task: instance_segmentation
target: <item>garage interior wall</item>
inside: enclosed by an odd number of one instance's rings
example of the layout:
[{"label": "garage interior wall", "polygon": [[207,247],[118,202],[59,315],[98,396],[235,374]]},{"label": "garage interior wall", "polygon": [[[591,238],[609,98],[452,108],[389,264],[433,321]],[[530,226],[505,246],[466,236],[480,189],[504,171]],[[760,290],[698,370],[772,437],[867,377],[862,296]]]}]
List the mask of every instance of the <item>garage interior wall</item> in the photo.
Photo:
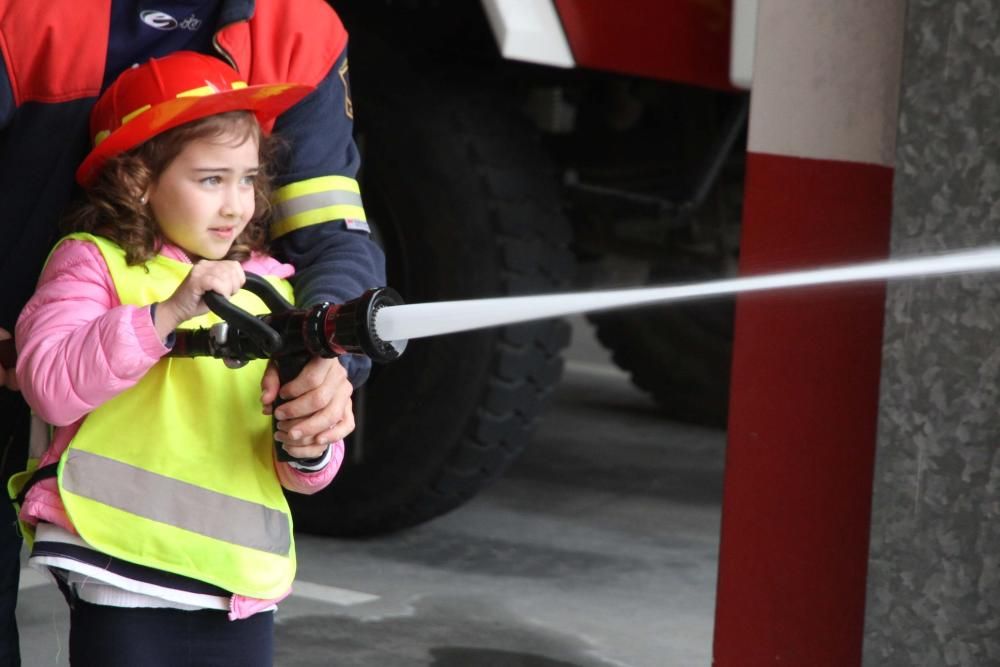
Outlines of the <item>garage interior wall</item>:
[{"label": "garage interior wall", "polygon": [[[907,282],[889,287],[887,298],[862,664],[871,667],[977,667],[1000,664],[1000,377],[1000,276],[992,275]],[[909,0],[906,19],[891,236],[892,253],[899,256],[1000,243],[1000,6],[994,2]]]}]

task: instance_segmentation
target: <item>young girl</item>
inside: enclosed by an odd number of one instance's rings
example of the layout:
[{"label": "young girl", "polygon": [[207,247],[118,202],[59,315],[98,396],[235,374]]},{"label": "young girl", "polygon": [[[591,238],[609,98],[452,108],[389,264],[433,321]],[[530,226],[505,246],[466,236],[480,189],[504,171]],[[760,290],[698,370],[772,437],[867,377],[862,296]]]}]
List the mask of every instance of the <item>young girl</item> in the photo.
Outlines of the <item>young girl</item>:
[{"label": "young girl", "polygon": [[295,85],[246,86],[232,68],[211,57],[183,51],[127,70],[99,99],[91,116],[94,147],[76,174],[89,199],[68,221],[74,232],[53,250],[35,293],[17,321],[18,381],[35,414],[56,428],[19,513],[35,540],[29,561],[54,573],[71,606],[70,660],[74,666],[272,665],[273,608],[289,592],[296,567],[291,518],[281,487],[300,493],[318,492],[332,480],[343,458],[342,441],[298,447],[290,464],[274,459],[270,420],[259,408],[263,360],[233,371],[214,359],[167,358],[174,328],[204,326],[212,321],[202,296],[216,291],[253,313],[265,312],[264,304],[240,288],[246,270],[264,275],[290,298],[291,267],[264,255],[267,215],[266,161],[268,141],[261,130],[311,89]]}]

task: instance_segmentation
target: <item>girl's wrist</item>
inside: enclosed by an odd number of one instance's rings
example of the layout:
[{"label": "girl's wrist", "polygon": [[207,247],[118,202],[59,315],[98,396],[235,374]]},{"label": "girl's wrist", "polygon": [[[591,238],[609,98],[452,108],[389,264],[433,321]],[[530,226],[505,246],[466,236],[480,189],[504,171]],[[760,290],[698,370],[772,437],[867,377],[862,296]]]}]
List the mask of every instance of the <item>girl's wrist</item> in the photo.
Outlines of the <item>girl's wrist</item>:
[{"label": "girl's wrist", "polygon": [[153,324],[156,331],[161,340],[166,340],[179,324],[172,305],[169,301],[159,302],[154,309],[152,309]]}]

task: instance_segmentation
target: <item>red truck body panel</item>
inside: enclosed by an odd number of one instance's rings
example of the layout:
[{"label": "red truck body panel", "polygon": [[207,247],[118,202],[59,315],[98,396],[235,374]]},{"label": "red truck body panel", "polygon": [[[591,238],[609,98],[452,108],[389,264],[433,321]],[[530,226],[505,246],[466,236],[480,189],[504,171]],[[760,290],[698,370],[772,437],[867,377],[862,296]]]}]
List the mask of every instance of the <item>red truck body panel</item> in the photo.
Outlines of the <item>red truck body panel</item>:
[{"label": "red truck body panel", "polygon": [[582,67],[667,80],[725,90],[733,90],[729,77],[732,0],[591,0],[554,0],[575,60]]}]

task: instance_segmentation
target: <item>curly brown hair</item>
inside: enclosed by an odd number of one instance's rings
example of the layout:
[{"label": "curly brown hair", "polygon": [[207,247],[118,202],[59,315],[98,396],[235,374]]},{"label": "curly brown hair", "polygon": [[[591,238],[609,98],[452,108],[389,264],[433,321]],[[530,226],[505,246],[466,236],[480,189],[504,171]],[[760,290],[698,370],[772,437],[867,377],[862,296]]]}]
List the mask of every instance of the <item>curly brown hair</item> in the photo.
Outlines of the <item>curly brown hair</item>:
[{"label": "curly brown hair", "polygon": [[224,259],[243,261],[254,252],[266,252],[271,211],[271,168],[280,143],[275,137],[263,135],[255,116],[247,111],[235,111],[209,116],[174,128],[152,138],[135,148],[111,158],[105,163],[92,186],[86,190],[86,198],[64,219],[63,226],[67,232],[89,232],[109,238],[125,249],[127,265],[140,265],[154,257],[162,247],[164,239],[148,205],[139,198],[163,173],[189,142],[199,139],[221,141],[237,146],[252,138],[259,144],[260,168],[255,180],[255,213],[243,231],[236,239]]}]

